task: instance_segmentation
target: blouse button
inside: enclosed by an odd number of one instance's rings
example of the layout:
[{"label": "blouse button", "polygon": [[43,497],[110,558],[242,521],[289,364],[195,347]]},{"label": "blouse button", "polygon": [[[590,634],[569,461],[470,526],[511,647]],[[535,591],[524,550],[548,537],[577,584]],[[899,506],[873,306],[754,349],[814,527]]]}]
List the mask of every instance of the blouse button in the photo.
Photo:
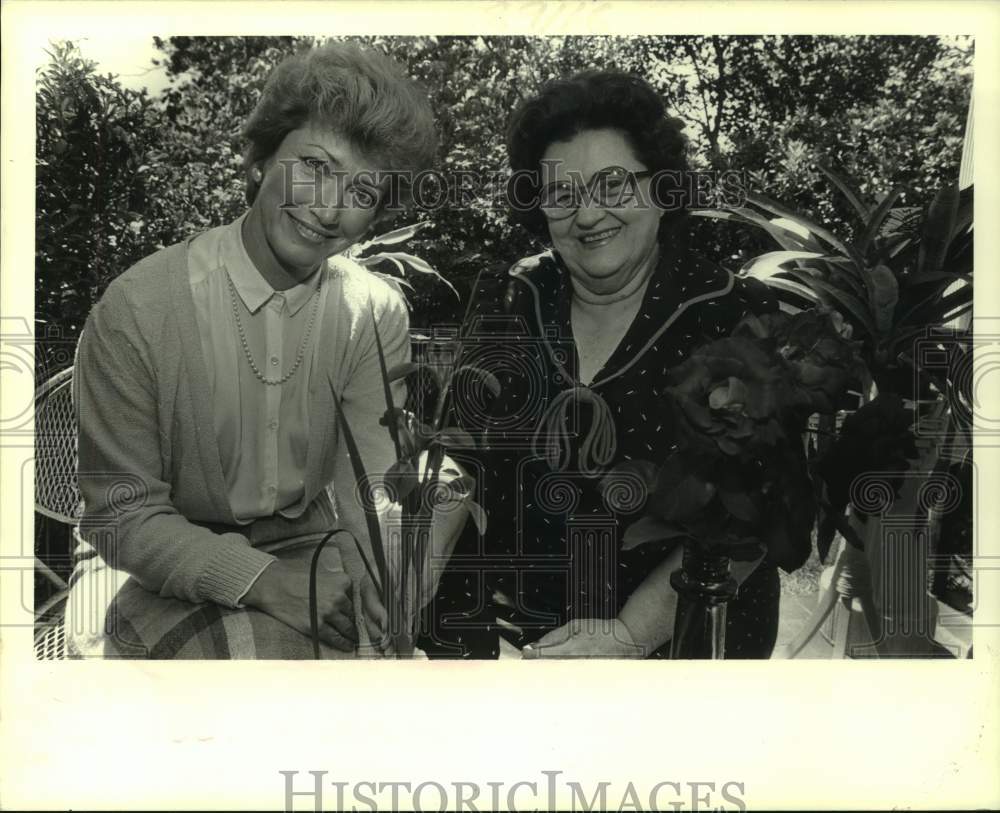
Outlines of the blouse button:
[{"label": "blouse button", "polygon": [[279,361],[278,357],[276,355],[272,355],[270,358],[270,363],[275,366],[278,365]]},{"label": "blouse button", "polygon": [[272,430],[276,430],[278,427],[278,422],[276,419],[272,419],[268,424],[268,428]]}]

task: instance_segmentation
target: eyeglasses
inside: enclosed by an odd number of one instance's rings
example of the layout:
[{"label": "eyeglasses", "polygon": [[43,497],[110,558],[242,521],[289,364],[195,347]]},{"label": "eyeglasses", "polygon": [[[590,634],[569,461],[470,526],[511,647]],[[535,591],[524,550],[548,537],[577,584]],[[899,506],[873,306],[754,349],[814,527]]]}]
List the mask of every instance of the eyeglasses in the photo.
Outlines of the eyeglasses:
[{"label": "eyeglasses", "polygon": [[542,188],[538,196],[539,206],[547,218],[551,220],[565,219],[573,215],[585,201],[604,208],[620,207],[631,203],[637,196],[636,188],[637,180],[654,175],[650,170],[630,171],[618,166],[612,166],[598,171],[586,185],[568,181],[559,181],[548,184]]}]

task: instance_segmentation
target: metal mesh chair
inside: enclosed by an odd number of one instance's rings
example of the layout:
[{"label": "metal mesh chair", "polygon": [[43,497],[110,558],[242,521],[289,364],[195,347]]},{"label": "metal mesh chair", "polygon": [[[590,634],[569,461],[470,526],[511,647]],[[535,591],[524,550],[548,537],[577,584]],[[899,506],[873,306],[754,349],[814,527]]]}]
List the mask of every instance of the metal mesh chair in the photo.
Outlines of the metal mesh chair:
[{"label": "metal mesh chair", "polygon": [[[35,419],[35,511],[58,522],[75,527],[82,512],[82,501],[77,482],[77,429],[72,392],[73,370],[72,366],[54,375],[36,389],[34,401]],[[35,658],[43,660],[63,659],[67,656],[63,618],[68,589],[66,581],[36,555],[35,570],[53,585],[55,592],[35,610]]]},{"label": "metal mesh chair", "polygon": [[39,386],[35,394],[35,511],[63,523],[76,525],[82,512],[82,501],[77,483],[77,428],[72,395],[73,367],[61,371]]}]

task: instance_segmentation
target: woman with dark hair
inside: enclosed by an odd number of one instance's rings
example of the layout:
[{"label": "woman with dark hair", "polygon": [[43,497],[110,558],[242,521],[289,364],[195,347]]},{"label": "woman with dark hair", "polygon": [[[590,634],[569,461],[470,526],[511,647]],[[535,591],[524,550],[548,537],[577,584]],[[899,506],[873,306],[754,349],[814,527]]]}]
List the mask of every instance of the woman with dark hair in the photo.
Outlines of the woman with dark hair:
[{"label": "woman with dark hair", "polygon": [[[83,551],[73,590],[85,593],[70,608],[105,592],[98,636],[76,635],[76,653],[161,658],[312,657],[308,562],[319,539],[334,527],[344,530],[324,552],[317,574],[318,633],[326,656],[352,656],[360,643],[380,637],[385,611],[362,567],[355,543],[372,555],[350,458],[335,421],[342,410],[370,475],[383,474],[395,459],[390,439],[372,405],[385,402],[376,346],[376,326],[389,366],[410,360],[406,305],[394,290],[341,253],[372,232],[390,197],[389,181],[429,167],[436,149],[435,123],[426,98],[385,55],[341,43],[291,55],[274,69],[244,130],[248,211],[238,219],[148,257],[113,281],[90,315],[80,344],[74,382],[79,422],[79,482],[86,506],[80,528]],[[397,406],[406,397],[402,385],[393,385]],[[74,619],[83,631],[94,626],[85,619]]]},{"label": "woman with dark hair", "polygon": [[[777,308],[762,284],[737,278],[691,250],[684,237],[685,142],[680,121],[669,116],[656,92],[643,79],[619,73],[590,72],[550,83],[514,113],[507,136],[512,176],[510,191],[516,218],[551,245],[551,250],[513,265],[500,297],[483,281],[476,298],[481,303],[504,301],[503,314],[477,313],[474,331],[488,325],[478,343],[502,342],[503,352],[480,351],[476,364],[492,365],[502,384],[501,395],[484,411],[465,404],[463,420],[482,429],[487,450],[481,462],[489,527],[482,554],[470,553],[481,540],[463,540],[454,557],[476,576],[450,573],[442,589],[437,638],[482,655],[495,655],[504,639],[532,657],[639,657],[662,654],[671,635],[676,598],[668,577],[680,564],[680,546],[669,541],[622,549],[623,530],[638,517],[637,506],[604,499],[600,482],[609,469],[626,460],[664,461],[674,440],[659,398],[668,372],[700,344],[726,334],[745,313]],[[729,610],[726,657],[769,657],[776,636],[779,581],[774,561],[764,561],[743,583]],[[476,610],[481,585],[486,598]]]}]

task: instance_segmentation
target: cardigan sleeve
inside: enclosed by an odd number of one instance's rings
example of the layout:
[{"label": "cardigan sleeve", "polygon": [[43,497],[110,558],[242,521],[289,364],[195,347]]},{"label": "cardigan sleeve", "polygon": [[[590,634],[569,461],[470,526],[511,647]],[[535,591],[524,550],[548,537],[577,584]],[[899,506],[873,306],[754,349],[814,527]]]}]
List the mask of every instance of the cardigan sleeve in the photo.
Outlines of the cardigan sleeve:
[{"label": "cardigan sleeve", "polygon": [[79,486],[85,502],[80,532],[112,567],[126,571],[151,592],[192,602],[210,601],[229,607],[239,607],[239,600],[263,569],[276,558],[253,548],[244,536],[233,532],[219,534],[187,520],[171,502],[171,473],[164,470],[159,427],[155,372],[140,327],[119,285],[113,283],[89,316],[80,342],[74,379],[79,436]]}]

